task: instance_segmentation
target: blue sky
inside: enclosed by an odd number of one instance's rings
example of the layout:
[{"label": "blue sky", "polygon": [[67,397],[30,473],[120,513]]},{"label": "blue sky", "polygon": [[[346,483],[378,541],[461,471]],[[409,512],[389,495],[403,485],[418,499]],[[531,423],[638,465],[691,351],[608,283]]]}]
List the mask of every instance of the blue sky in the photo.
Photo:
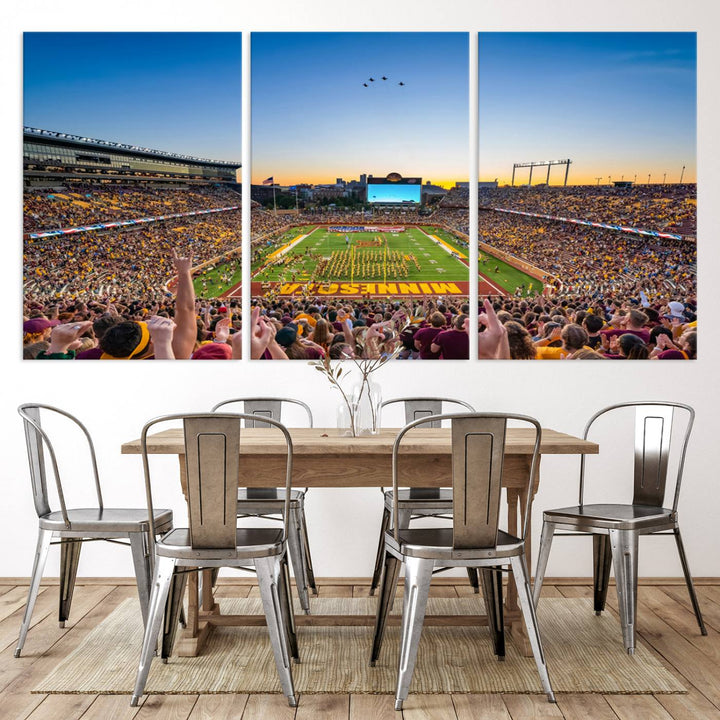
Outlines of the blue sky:
[{"label": "blue sky", "polygon": [[[392,171],[448,184],[467,177],[467,91],[468,39],[465,33],[254,33],[252,37],[253,79],[253,177],[256,182],[272,176],[279,182],[333,182],[336,177],[355,178],[362,172],[384,175]],[[480,33],[480,179],[509,181],[513,162],[571,157],[570,183],[607,181],[607,177],[659,181],[666,172],[669,181],[677,181],[684,164],[686,181],[696,180],[696,47],[693,33]],[[241,38],[239,33],[26,33],[24,37],[24,124],[216,159],[241,160]],[[560,182],[562,170],[554,169],[550,182]],[[534,181],[544,180],[544,173],[536,170]],[[527,175],[517,174],[516,182],[527,181]]]},{"label": "blue sky", "polygon": [[392,172],[448,183],[468,178],[468,36],[464,33],[252,33],[253,181],[259,182],[272,175],[278,183],[311,182],[334,182],[336,178],[355,179],[362,173],[385,175]]},{"label": "blue sky", "polygon": [[[696,180],[696,42],[694,33],[483,33],[479,34],[480,180],[510,181],[513,162],[572,158],[569,183],[596,183],[596,177],[633,180],[659,182],[667,171],[667,182],[677,182],[685,164],[684,181]],[[557,167],[551,175],[551,184],[562,183],[562,171]],[[545,181],[545,171],[536,168],[532,182]],[[516,182],[527,182],[528,170],[518,171]]]},{"label": "blue sky", "polygon": [[220,160],[241,160],[241,33],[24,33],[24,125]]}]

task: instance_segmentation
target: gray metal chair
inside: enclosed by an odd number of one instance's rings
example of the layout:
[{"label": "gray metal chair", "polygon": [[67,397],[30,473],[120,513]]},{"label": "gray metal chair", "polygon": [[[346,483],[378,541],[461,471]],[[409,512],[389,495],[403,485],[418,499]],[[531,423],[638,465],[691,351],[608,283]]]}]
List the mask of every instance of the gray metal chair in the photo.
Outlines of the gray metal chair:
[{"label": "gray metal chair", "polygon": [[[317,589],[310,551],[304,503],[307,489],[291,489],[288,535],[288,547],[301,606],[306,615],[310,613],[309,598],[309,588],[317,596]],[[309,406],[300,400],[281,398],[239,398],[224,401],[213,406],[213,413],[222,408],[227,412],[230,405],[240,404],[244,413],[253,417],[245,423],[245,427],[263,427],[265,417],[282,423],[282,409],[284,404],[296,405],[303,409],[307,417],[309,427],[313,428],[313,417]],[[284,489],[272,488],[238,488],[238,517],[261,517],[272,520],[281,520],[285,498]]]},{"label": "gray metal chair", "polygon": [[[83,424],[69,413],[51,406],[32,403],[20,405],[18,411],[23,420],[35,509],[38,516],[38,537],[28,596],[15,655],[19,657],[24,646],[50,545],[59,543],[61,553],[60,570],[59,623],[62,628],[69,617],[81,550],[83,542],[101,540],[123,544],[122,540],[128,540],[131,549],[143,621],[147,619],[152,571],[149,532],[164,533],[172,528],[172,510],[156,509],[153,520],[148,522],[147,509],[109,508],[104,507],[95,451],[91,436]],[[67,507],[57,455],[41,420],[63,417],[69,421],[71,430],[81,430],[87,445],[97,501],[96,507],[74,509]],[[60,509],[53,511],[48,491],[47,464],[52,468]],[[82,445],[73,437],[74,447],[77,453],[81,452]]]},{"label": "gray metal chair", "polygon": [[155,568],[149,613],[131,705],[135,707],[143,693],[164,617],[161,656],[164,662],[171,656],[187,573],[191,571],[224,567],[241,568],[251,564],[256,572],[275,662],[281,685],[291,707],[297,704],[289,658],[299,659],[292,608],[286,549],[287,526],[289,518],[293,452],[291,436],[283,425],[268,418],[265,422],[283,432],[287,446],[287,457],[282,528],[237,528],[236,502],[240,472],[240,448],[241,420],[252,421],[253,415],[209,413],[165,416],[147,422],[142,432],[141,445],[149,513],[153,508],[151,475],[147,447],[148,432],[159,424],[182,420],[185,447],[189,528],[175,528],[154,544]]},{"label": "gray metal chair", "polygon": [[[398,501],[398,527],[403,530],[409,527],[411,520],[424,517],[449,518],[452,512],[452,491],[447,488],[410,488],[399,490]],[[404,403],[405,424],[433,415],[440,415],[443,411],[443,405],[457,405],[471,412],[476,410],[468,403],[461,400],[446,398],[414,397],[410,398],[398,398],[385,401],[380,405],[382,409],[394,404]],[[375,563],[369,595],[373,595],[380,582],[383,569],[385,534],[390,529],[394,498],[393,491],[382,489],[384,500],[384,505]],[[469,581],[475,592],[479,593],[479,582],[477,572],[474,568],[467,567]],[[440,421],[427,422],[428,427],[440,427]]]},{"label": "gray metal chair", "polygon": [[[533,604],[525,556],[525,536],[528,524],[531,494],[529,490],[538,462],[541,434],[540,424],[528,416],[480,413],[433,416],[414,421],[404,427],[397,436],[393,448],[392,464],[395,516],[399,512],[398,489],[398,463],[401,441],[407,432],[423,424],[448,419],[452,423],[452,482],[453,486],[452,527],[425,529],[403,529],[397,526],[385,533],[384,573],[379,598],[370,666],[374,666],[379,656],[385,628],[402,564],[405,568],[405,580],[401,643],[395,709],[401,710],[411,684],[433,571],[438,566],[478,568],[482,579],[484,600],[495,653],[501,660],[505,654],[502,591],[502,567],[511,567],[525,624],[544,691],[551,702],[555,701],[549,678]],[[522,537],[517,538],[499,529],[501,498],[501,480],[507,420],[519,421],[534,428],[535,441],[528,481],[527,501]]]},{"label": "gray metal chair", "polygon": [[[677,509],[687,447],[694,419],[694,410],[683,403],[647,401],[617,404],[600,410],[587,423],[582,437],[587,438],[596,420],[607,413],[625,408],[635,408],[634,477],[633,497],[631,504],[584,504],[585,455],[581,456],[579,491],[579,505],[545,511],[534,588],[534,601],[537,606],[555,530],[564,531],[558,537],[591,534],[593,538],[594,574],[594,610],[599,615],[605,608],[611,564],[614,566],[624,645],[627,652],[633,655],[635,647],[635,624],[637,612],[638,543],[640,535],[674,534],[689,594],[701,633],[707,635],[688,565],[680,532]],[[672,508],[663,507],[666,491],[668,464],[671,448],[679,452]],[[672,437],[676,411],[684,412],[685,422],[682,432]]]}]

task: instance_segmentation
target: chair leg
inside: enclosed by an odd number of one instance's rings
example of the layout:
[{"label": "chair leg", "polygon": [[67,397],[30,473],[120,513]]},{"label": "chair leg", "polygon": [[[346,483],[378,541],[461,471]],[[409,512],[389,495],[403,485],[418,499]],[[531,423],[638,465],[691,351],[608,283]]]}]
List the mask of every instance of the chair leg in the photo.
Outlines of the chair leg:
[{"label": "chair leg", "polygon": [[707,631],[702,616],[698,600],[689,568],[679,527],[674,528],[674,534],[687,586],[690,598],[702,636],[707,636]]},{"label": "chair leg", "polygon": [[609,534],[617,591],[619,611],[623,635],[624,646],[628,654],[634,654],[635,648],[635,629],[637,610],[638,542],[638,534],[634,532],[625,530],[610,530]]},{"label": "chair leg", "polygon": [[278,592],[282,617],[284,623],[288,645],[288,650],[291,656],[296,663],[300,662],[292,598],[289,569],[287,559],[287,552],[282,556]]},{"label": "chair leg", "polygon": [[172,577],[165,606],[162,641],[161,646],[161,654],[162,662],[166,663],[168,659],[172,654],[181,612],[187,578],[187,573],[175,573]]},{"label": "chair leg", "polygon": [[307,586],[317,597],[318,593],[312,561],[309,541],[305,511],[303,502],[300,507],[300,511],[298,515],[300,530],[302,553],[304,564],[305,574],[307,581]]},{"label": "chair leg", "polygon": [[[399,509],[398,514],[398,521],[397,526],[399,530],[408,529],[412,518],[412,511],[407,509]],[[394,605],[395,597],[394,592],[390,599],[390,605],[389,610],[392,611]],[[391,523],[392,526],[392,520]]]},{"label": "chair leg", "polygon": [[612,554],[608,535],[600,534],[593,534],[593,565],[594,587],[594,610],[596,615],[600,615],[605,608],[610,572],[612,561]]},{"label": "chair leg", "polygon": [[81,539],[67,538],[61,539],[60,554],[59,602],[59,610],[58,619],[60,628],[64,628],[66,622],[69,617],[81,550],[83,541]]},{"label": "chair leg", "polygon": [[553,539],[555,528],[555,524],[544,520],[538,554],[538,559],[533,588],[533,602],[535,607],[537,607],[539,600]]},{"label": "chair leg", "polygon": [[283,692],[287,696],[290,707],[296,707],[297,703],[289,659],[286,631],[282,616],[279,589],[281,566],[281,560],[279,556],[258,558],[254,560],[263,605],[266,616],[268,630],[277,670]]},{"label": "chair leg", "polygon": [[405,509],[399,509],[398,514],[398,521],[397,525],[398,529],[408,529],[412,518],[412,511]]},{"label": "chair leg", "polygon": [[147,534],[139,532],[129,533],[129,537],[139,599],[144,627],[147,623],[147,619],[150,596],[150,591],[152,580],[152,564],[147,539]]},{"label": "chair leg", "polygon": [[382,573],[382,581],[378,604],[372,650],[371,653],[370,666],[375,666],[381,650],[386,624],[393,602],[398,581],[401,563],[399,559],[390,553],[385,552],[384,573]]},{"label": "chair leg", "polygon": [[14,654],[15,658],[20,657],[26,638],[30,623],[48,553],[52,536],[52,531],[39,528],[35,555],[33,565],[30,585],[18,641]]},{"label": "chair leg", "polygon": [[478,572],[477,568],[469,567],[467,569],[467,573],[470,584],[473,589],[475,594],[479,594],[480,590],[479,585],[479,579]]},{"label": "chair leg", "polygon": [[511,557],[511,565],[519,602],[542,686],[550,703],[556,702],[554,694],[551,686],[536,615],[524,553],[523,555]]},{"label": "chair leg", "polygon": [[381,579],[385,555],[385,533],[389,530],[391,513],[387,507],[384,507],[382,516],[379,540],[372,580],[369,594],[373,595],[380,583]]},{"label": "chair leg", "polygon": [[310,614],[308,590],[307,580],[305,574],[305,564],[303,560],[302,544],[297,511],[291,507],[289,515],[289,521],[287,543],[297,588],[300,604],[305,614]]},{"label": "chair leg", "polygon": [[403,701],[407,698],[414,670],[420,638],[423,626],[427,602],[434,564],[433,560],[409,557],[405,561],[405,587],[402,626],[402,632],[395,706],[395,710],[402,710]]},{"label": "chair leg", "polygon": [[483,587],[483,597],[495,654],[499,660],[505,660],[505,641],[503,607],[502,572],[500,567],[484,567],[479,569],[479,572]]},{"label": "chair leg", "polygon": [[157,647],[158,636],[162,624],[164,612],[175,568],[175,560],[167,557],[156,557],[153,585],[151,593],[147,623],[145,629],[141,654],[134,690],[131,699],[131,706],[136,707],[145,687],[152,659]]}]

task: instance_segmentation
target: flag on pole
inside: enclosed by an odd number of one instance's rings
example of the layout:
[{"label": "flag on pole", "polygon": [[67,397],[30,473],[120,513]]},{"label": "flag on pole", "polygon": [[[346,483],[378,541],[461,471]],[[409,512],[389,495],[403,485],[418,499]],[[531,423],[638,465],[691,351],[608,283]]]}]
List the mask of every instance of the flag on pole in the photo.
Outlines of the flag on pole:
[{"label": "flag on pole", "polygon": [[262,184],[263,185],[273,185],[274,183],[274,178],[271,176],[263,181]]}]

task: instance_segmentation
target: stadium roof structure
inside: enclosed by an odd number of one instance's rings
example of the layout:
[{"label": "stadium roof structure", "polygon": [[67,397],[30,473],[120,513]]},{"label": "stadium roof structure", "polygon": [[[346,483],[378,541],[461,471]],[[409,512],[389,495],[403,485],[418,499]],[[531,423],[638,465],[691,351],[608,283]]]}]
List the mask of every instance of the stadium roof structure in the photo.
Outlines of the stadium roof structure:
[{"label": "stadium roof structure", "polygon": [[24,126],[23,130],[24,140],[41,139],[53,141],[67,146],[76,147],[102,149],[108,151],[124,151],[137,155],[160,160],[171,160],[207,166],[221,166],[238,169],[242,166],[240,162],[218,160],[214,160],[138,146],[97,139],[66,133]]}]

